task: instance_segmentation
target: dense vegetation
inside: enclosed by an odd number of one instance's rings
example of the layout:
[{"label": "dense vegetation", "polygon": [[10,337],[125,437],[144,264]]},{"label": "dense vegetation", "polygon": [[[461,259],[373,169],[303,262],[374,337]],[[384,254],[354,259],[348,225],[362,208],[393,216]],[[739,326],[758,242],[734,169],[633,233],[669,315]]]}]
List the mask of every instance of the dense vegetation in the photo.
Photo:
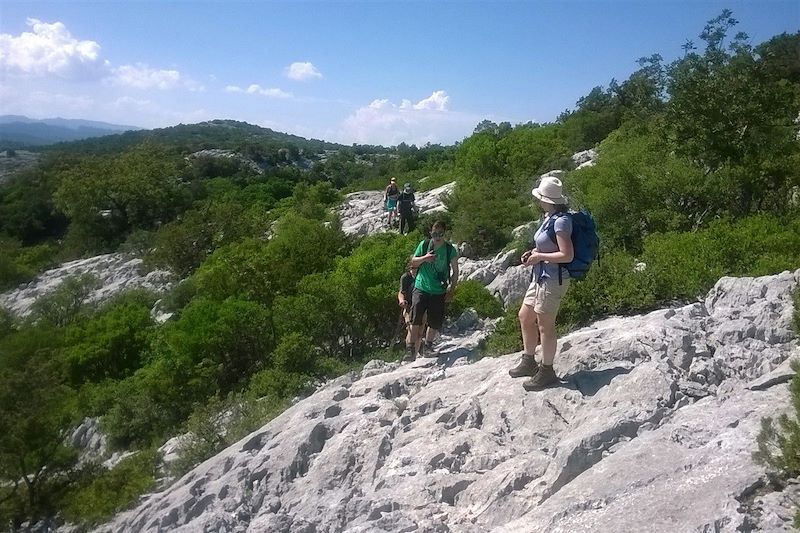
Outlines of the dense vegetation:
[{"label": "dense vegetation", "polygon": [[[537,174],[562,168],[574,204],[590,208],[599,224],[603,246],[601,262],[567,295],[560,321],[565,329],[608,313],[629,313],[701,295],[722,275],[767,274],[800,267],[800,150],[797,119],[800,108],[800,69],[796,55],[800,34],[781,35],[753,48],[744,35],[727,37],[735,22],[726,11],[702,31],[703,51],[688,43],[683,58],[665,65],[658,54],[639,61],[640,68],[626,80],[596,88],[551,124],[479,123],[472,135],[456,146],[344,147],[282,135],[232,121],[220,121],[59,145],[47,151],[40,166],[18,174],[0,189],[0,289],[12,288],[48,266],[67,259],[109,251],[130,251],[144,256],[148,265],[170,268],[182,281],[160,304],[175,316],[160,326],[149,315],[156,296],[140,292],[126,293],[98,307],[85,302],[93,278],[73,279],[39,302],[24,322],[0,312],[0,519],[14,525],[56,514],[88,525],[104,519],[154,485],[158,458],[153,450],[174,434],[191,430],[173,474],[178,474],[264,422],[321,379],[338,375],[372,357],[393,357],[397,283],[408,254],[423,235],[386,234],[357,239],[345,235],[331,210],[347,191],[381,187],[391,175],[429,188],[455,179],[457,186],[447,202],[454,241],[468,241],[479,254],[494,253],[511,243],[511,229],[538,216],[531,210],[530,191]],[[98,417],[113,446],[140,452],[109,471],[94,463],[79,463],[67,436],[85,417]],[[484,317],[502,314],[499,303],[473,282],[460,284],[453,309],[475,307]],[[507,353],[521,345],[513,306],[486,347],[489,353]],[[575,170],[569,155],[596,146],[601,156],[596,166]],[[210,148],[230,150],[242,157],[218,157],[195,153]]]}]

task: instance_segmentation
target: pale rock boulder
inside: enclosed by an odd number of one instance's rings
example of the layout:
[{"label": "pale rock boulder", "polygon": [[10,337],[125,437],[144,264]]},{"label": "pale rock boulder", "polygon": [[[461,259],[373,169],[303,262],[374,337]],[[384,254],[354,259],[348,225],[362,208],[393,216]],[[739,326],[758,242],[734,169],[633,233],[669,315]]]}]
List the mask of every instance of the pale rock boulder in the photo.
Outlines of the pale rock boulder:
[{"label": "pale rock boulder", "polygon": [[589,167],[595,165],[598,157],[597,151],[593,149],[589,149],[584,151],[578,152],[572,155],[571,158],[577,169]]},{"label": "pale rock boulder", "polygon": [[0,295],[0,307],[4,307],[17,316],[24,317],[30,313],[32,304],[39,298],[50,293],[60,286],[63,281],[69,277],[90,274],[98,279],[98,288],[89,294],[89,302],[100,303],[128,289],[140,288],[159,293],[167,291],[174,284],[174,277],[170,272],[163,270],[144,271],[142,267],[142,259],[118,253],[101,255],[69,262],[38,275],[35,279],[19,288]]},{"label": "pale rock boulder", "polygon": [[[704,301],[630,317],[610,317],[563,337],[555,363],[562,385],[530,394],[506,374],[518,354],[475,360],[447,355],[406,364],[375,362],[326,384],[275,419],[157,493],[148,496],[98,531],[400,532],[405,531],[479,532],[584,531],[785,531],[790,527],[792,488],[784,494],[766,491],[764,469],[752,460],[761,417],[778,415],[789,407],[787,360],[800,356],[791,328],[791,294],[800,281],[800,271],[770,277],[721,280]],[[477,338],[491,327],[486,321],[473,330]],[[704,375],[696,359],[714,362]],[[745,326],[741,334],[733,334],[730,321]]]}]

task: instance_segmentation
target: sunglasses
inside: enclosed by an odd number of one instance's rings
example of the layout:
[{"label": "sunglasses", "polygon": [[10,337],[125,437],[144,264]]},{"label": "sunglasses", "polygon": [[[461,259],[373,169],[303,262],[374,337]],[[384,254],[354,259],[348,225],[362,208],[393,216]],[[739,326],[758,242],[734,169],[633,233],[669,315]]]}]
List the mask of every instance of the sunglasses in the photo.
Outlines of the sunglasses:
[{"label": "sunglasses", "polygon": [[441,238],[444,236],[444,232],[431,232],[431,237],[434,238]]}]

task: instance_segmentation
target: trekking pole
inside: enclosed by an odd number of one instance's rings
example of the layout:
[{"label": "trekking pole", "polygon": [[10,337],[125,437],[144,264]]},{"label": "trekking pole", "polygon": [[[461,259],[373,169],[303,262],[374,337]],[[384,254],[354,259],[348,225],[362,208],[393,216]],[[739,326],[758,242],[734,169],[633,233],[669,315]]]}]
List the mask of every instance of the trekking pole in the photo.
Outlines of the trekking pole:
[{"label": "trekking pole", "polygon": [[394,349],[395,345],[396,345],[398,336],[404,323],[403,316],[403,309],[401,308],[396,327],[394,328],[394,332],[392,338],[390,342],[390,349]]}]

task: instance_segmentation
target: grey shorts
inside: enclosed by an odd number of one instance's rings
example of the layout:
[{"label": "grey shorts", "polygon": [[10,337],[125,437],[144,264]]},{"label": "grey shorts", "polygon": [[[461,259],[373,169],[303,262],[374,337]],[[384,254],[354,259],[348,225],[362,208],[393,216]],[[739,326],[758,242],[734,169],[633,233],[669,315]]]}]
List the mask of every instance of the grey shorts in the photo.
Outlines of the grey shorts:
[{"label": "grey shorts", "polygon": [[524,304],[532,307],[537,314],[550,314],[554,315],[558,312],[562,298],[569,288],[570,280],[568,277],[564,277],[560,286],[558,279],[549,278],[545,280],[540,284],[535,281],[531,282],[528,288],[523,301]]}]

